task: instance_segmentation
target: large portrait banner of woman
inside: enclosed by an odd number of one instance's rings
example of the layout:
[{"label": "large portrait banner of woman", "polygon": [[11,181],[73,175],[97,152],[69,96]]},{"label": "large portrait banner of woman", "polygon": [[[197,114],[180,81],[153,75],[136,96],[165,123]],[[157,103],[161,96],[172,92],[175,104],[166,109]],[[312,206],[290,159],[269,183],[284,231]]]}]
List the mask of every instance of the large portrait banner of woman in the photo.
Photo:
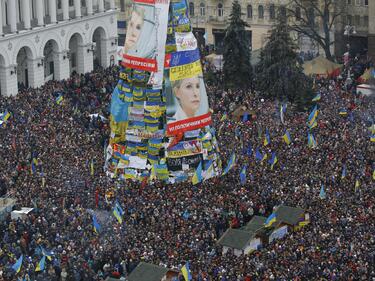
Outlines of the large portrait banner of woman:
[{"label": "large portrait banner of woman", "polygon": [[133,0],[132,12],[128,21],[127,30],[123,53],[123,65],[126,67],[152,72],[156,72],[158,68],[157,65],[157,20],[155,8],[155,0]]},{"label": "large portrait banner of woman", "polygon": [[207,126],[211,124],[211,114],[209,111],[208,100],[202,73],[191,77],[188,77],[172,81],[170,79],[166,79],[165,84],[165,89],[167,97],[167,135],[175,135]]}]

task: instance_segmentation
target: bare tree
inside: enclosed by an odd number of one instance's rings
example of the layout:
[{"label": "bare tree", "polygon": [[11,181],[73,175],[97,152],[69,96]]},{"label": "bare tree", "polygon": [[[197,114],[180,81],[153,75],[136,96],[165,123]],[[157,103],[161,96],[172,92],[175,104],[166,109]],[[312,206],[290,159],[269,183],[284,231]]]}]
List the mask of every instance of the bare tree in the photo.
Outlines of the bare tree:
[{"label": "bare tree", "polygon": [[309,38],[321,46],[325,53],[326,59],[333,60],[330,48],[334,43],[334,38],[332,38],[335,26],[339,21],[344,12],[345,1],[341,0],[289,0],[288,8],[289,22],[290,28],[294,31]]}]

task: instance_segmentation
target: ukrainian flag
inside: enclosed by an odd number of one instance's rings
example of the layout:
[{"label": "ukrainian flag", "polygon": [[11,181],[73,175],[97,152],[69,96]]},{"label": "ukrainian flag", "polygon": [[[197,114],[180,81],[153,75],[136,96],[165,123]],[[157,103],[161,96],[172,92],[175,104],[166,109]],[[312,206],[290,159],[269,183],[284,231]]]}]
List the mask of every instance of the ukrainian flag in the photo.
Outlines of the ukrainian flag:
[{"label": "ukrainian flag", "polygon": [[247,169],[246,165],[241,169],[240,176],[240,181],[243,186],[246,182],[246,167]]},{"label": "ukrainian flag", "polygon": [[324,189],[324,185],[322,184],[319,195],[320,199],[325,199],[326,197],[326,193]]},{"label": "ukrainian flag", "polygon": [[190,262],[186,262],[186,264],[181,268],[181,272],[185,280],[185,281],[189,281],[192,280],[192,276],[190,272],[189,263]]},{"label": "ukrainian flag", "polygon": [[116,206],[113,208],[113,214],[119,223],[120,224],[122,224],[122,217],[119,210],[118,210]]},{"label": "ukrainian flag", "polygon": [[344,108],[342,108],[341,110],[340,108],[339,115],[344,115],[342,116],[347,115],[347,110]]},{"label": "ukrainian flag", "polygon": [[93,220],[93,224],[94,232],[99,233],[101,227],[97,220],[97,219],[95,215],[94,214],[92,218]]},{"label": "ukrainian flag", "polygon": [[341,179],[344,179],[345,178],[347,173],[346,170],[346,165],[344,165],[342,171]]},{"label": "ukrainian flag", "polygon": [[255,156],[256,160],[261,161],[262,161],[263,157],[263,155],[261,153],[257,147]]},{"label": "ukrainian flag", "polygon": [[56,102],[59,106],[63,100],[63,98],[62,94],[58,94],[60,95],[56,98]]},{"label": "ukrainian flag", "polygon": [[264,227],[270,227],[275,221],[276,223],[276,216],[273,212],[267,219],[264,225],[266,226]]},{"label": "ukrainian flag", "polygon": [[370,136],[370,140],[371,142],[375,142],[375,134],[374,134]]},{"label": "ukrainian flag", "polygon": [[5,125],[6,121],[8,120],[11,115],[8,111],[3,112],[5,113],[0,114],[0,125],[6,126]]},{"label": "ukrainian flag", "polygon": [[202,173],[202,162],[200,162],[192,178],[192,184],[195,185],[199,183],[203,180]]},{"label": "ukrainian flag", "polygon": [[36,272],[41,271],[43,271],[45,268],[45,258],[47,257],[43,256],[39,263],[37,265],[35,270]]},{"label": "ukrainian flag", "polygon": [[226,111],[222,116],[220,120],[221,122],[227,119],[228,117]]},{"label": "ukrainian flag", "polygon": [[283,138],[283,139],[286,143],[288,146],[291,142],[291,138],[290,134],[288,130],[286,130],[286,131],[282,138]]},{"label": "ukrainian flag", "polygon": [[263,141],[264,146],[267,146],[270,142],[270,137],[268,129],[266,129],[265,138],[264,139],[264,143]]},{"label": "ukrainian flag", "polygon": [[15,263],[12,267],[13,270],[17,273],[19,273],[20,272],[23,260],[23,255],[20,256],[20,257]]},{"label": "ukrainian flag", "polygon": [[318,110],[316,104],[315,106],[310,114],[308,118],[308,125],[311,129],[311,126],[313,126],[315,121],[316,121],[316,119],[318,115]]},{"label": "ukrainian flag", "polygon": [[311,100],[314,102],[319,101],[321,98],[321,94],[319,93]]},{"label": "ukrainian flag", "polygon": [[276,164],[278,160],[275,151],[274,153],[273,151],[272,156],[269,162],[271,165],[271,169],[272,171],[275,164]]},{"label": "ukrainian flag", "polygon": [[47,251],[42,247],[41,246],[42,254],[47,257],[47,259],[51,261],[52,259],[52,253],[48,251]]},{"label": "ukrainian flag", "polygon": [[315,148],[317,145],[317,143],[312,133],[310,133],[312,134],[308,133],[308,146],[312,148]]},{"label": "ukrainian flag", "polygon": [[233,168],[234,164],[235,166],[236,156],[234,152],[233,152],[228,162],[227,166],[224,170],[223,174],[221,175],[224,175],[228,173],[231,168]]}]

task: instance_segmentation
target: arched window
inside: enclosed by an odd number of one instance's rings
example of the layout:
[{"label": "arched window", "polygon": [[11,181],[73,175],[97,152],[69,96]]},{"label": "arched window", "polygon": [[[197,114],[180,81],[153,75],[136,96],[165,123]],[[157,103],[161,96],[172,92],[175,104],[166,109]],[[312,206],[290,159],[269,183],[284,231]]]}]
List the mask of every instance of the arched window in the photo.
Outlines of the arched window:
[{"label": "arched window", "polygon": [[200,14],[201,16],[205,16],[205,5],[202,1],[202,3],[200,3]]},{"label": "arched window", "polygon": [[263,19],[264,17],[264,9],[262,5],[259,5],[258,8],[258,17],[259,19]]},{"label": "arched window", "polygon": [[223,4],[221,3],[220,2],[217,6],[218,16],[221,17],[224,15]]},{"label": "arched window", "polygon": [[195,3],[191,2],[189,4],[189,14],[190,16],[194,16],[194,4]]},{"label": "arched window", "polygon": [[247,8],[247,18],[252,18],[253,16],[253,14],[252,5],[248,5]]},{"label": "arched window", "polygon": [[269,8],[269,11],[270,19],[273,20],[275,19],[275,5],[273,4],[271,4]]},{"label": "arched window", "polygon": [[296,7],[295,12],[296,20],[301,20],[301,8],[300,7]]},{"label": "arched window", "polygon": [[315,19],[314,8],[310,7],[312,8],[308,9],[308,13],[307,17],[309,25],[313,26],[315,22]]}]

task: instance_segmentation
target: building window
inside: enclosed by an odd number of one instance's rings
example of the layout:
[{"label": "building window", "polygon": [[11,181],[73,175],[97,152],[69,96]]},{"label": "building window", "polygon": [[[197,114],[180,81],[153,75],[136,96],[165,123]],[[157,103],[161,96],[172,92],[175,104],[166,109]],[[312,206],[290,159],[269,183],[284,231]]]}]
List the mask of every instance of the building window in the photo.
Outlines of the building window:
[{"label": "building window", "polygon": [[347,15],[347,23],[348,25],[352,25],[352,16],[351,15]]},{"label": "building window", "polygon": [[364,0],[364,5],[367,6],[368,6],[368,0]]},{"label": "building window", "polygon": [[271,4],[269,8],[269,11],[270,19],[273,20],[275,19],[275,8],[274,4]]},{"label": "building window", "polygon": [[125,12],[125,0],[120,0],[120,8],[121,12]]},{"label": "building window", "polygon": [[364,26],[366,26],[366,28],[369,24],[369,17],[368,16],[364,16]]},{"label": "building window", "polygon": [[285,6],[281,6],[280,9],[280,15],[282,19],[286,19],[286,7]]},{"label": "building window", "polygon": [[217,5],[218,16],[221,17],[223,17],[224,14],[223,5],[224,4],[220,3]]},{"label": "building window", "polygon": [[205,4],[204,3],[200,3],[200,14],[201,16],[205,16]]},{"label": "building window", "polygon": [[69,0],[69,6],[73,6],[74,4],[74,0]]},{"label": "building window", "polygon": [[81,0],[81,5],[82,7],[86,7],[86,0]]},{"label": "building window", "polygon": [[258,17],[259,19],[263,19],[264,17],[264,9],[262,5],[259,5],[258,10]]},{"label": "building window", "polygon": [[253,16],[253,10],[251,5],[248,5],[247,8],[247,18],[252,18]]},{"label": "building window", "polygon": [[195,3],[191,2],[189,4],[189,14],[190,16],[194,16],[194,4]]},{"label": "building window", "polygon": [[301,8],[300,7],[296,7],[295,12],[296,21],[297,20],[301,20]]},{"label": "building window", "polygon": [[356,26],[360,26],[360,15],[355,15],[355,24]]},{"label": "building window", "polygon": [[310,7],[312,8],[308,9],[308,16],[307,14],[308,23],[310,26],[314,26],[315,22],[315,19],[314,8]]},{"label": "building window", "polygon": [[347,0],[347,4],[350,5],[351,5],[351,0]]},{"label": "building window", "polygon": [[62,8],[62,4],[61,0],[58,0],[57,3],[57,8],[60,9]]}]

